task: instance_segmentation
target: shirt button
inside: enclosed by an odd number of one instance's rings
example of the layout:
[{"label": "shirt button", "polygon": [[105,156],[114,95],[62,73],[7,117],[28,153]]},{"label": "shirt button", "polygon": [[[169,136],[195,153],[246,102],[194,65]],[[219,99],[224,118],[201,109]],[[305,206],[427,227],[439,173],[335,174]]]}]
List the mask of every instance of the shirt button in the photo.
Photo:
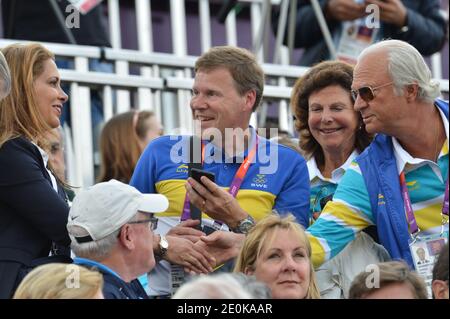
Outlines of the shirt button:
[{"label": "shirt button", "polygon": [[226,171],[228,169],[228,165],[223,165],[223,167]]}]

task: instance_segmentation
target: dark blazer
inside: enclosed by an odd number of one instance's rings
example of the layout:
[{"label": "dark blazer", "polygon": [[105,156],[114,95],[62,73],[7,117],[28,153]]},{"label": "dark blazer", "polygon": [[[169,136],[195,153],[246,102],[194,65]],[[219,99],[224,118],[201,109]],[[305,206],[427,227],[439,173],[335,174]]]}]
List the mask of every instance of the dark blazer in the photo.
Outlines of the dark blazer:
[{"label": "dark blazer", "polygon": [[[384,39],[391,38],[406,41],[412,45],[423,55],[427,56],[432,54],[441,50],[446,40],[447,23],[440,11],[440,0],[401,0],[407,10],[407,24],[408,30],[404,32],[392,24],[381,23],[380,35]],[[303,66],[310,66],[321,61],[330,59],[329,52],[313,9],[309,0],[300,0],[298,3],[294,44],[296,48],[303,48],[305,50],[300,60],[299,64]],[[332,36],[341,31],[341,23],[330,18],[326,21]],[[329,0],[319,0],[320,6],[324,9]],[[278,19],[275,17],[273,25],[275,31]],[[287,42],[287,31],[286,33],[285,42]]]},{"label": "dark blazer", "polygon": [[111,269],[97,261],[92,260],[84,258],[75,258],[74,263],[81,266],[98,271],[103,275],[104,282],[102,291],[105,299],[148,299],[147,295],[144,289],[137,278],[128,283],[123,280],[115,273]]},{"label": "dark blazer", "polygon": [[[87,45],[103,47],[111,47],[108,32],[108,20],[106,15],[104,14],[105,4],[100,4],[87,13],[79,15],[79,26],[65,30],[61,26],[54,11],[49,1],[24,0],[3,0],[1,4],[3,22],[4,38],[29,40],[39,42],[70,43],[65,31],[72,32],[77,45]],[[65,11],[70,2],[66,0],[57,1],[59,11],[63,15],[65,19],[69,18],[70,22],[73,14],[73,10]]]},{"label": "dark blazer", "polygon": [[57,194],[52,186],[50,177],[46,169],[41,155],[37,147],[23,137],[19,137],[6,142],[0,149],[0,298],[8,298],[14,287],[8,287],[7,281],[13,285],[17,284],[20,269],[27,269],[39,263],[39,258],[47,258],[53,247],[57,247],[59,254],[68,256],[70,241],[66,227],[69,209],[63,189],[59,186],[59,190]]}]

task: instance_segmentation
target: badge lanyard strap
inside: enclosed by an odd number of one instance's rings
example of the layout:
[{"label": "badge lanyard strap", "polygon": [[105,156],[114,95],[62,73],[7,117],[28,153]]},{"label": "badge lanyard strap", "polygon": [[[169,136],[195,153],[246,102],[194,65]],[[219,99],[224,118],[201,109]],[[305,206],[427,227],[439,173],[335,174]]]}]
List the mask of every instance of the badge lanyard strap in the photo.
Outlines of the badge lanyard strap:
[{"label": "badge lanyard strap", "polygon": [[[229,189],[229,193],[235,198],[247,173],[251,163],[256,155],[256,151],[258,146],[258,136],[256,136],[256,141],[254,147],[250,151],[248,155],[241,164],[232,181]],[[190,218],[190,201],[188,193],[186,193],[181,220],[182,221],[186,220]],[[205,147],[202,142],[202,165],[203,165],[205,154]],[[223,223],[219,221],[214,221],[214,224],[222,225]]]},{"label": "badge lanyard strap", "polygon": [[[407,220],[410,232],[413,236],[417,234],[419,230],[414,214],[409,194],[407,188],[405,176],[404,171],[400,175],[400,181],[401,189],[405,207]],[[448,216],[449,204],[449,182],[447,177],[446,186],[443,205],[442,210],[442,215]]]},{"label": "badge lanyard strap", "polygon": [[409,230],[412,236],[413,234],[413,236],[420,231],[419,230],[413,211],[411,202],[407,188],[405,176],[404,172],[401,172],[400,176],[400,180],[401,190],[405,208],[408,225]]},{"label": "badge lanyard strap", "polygon": [[446,216],[448,216],[449,210],[449,178],[447,177],[446,187],[445,191],[444,202],[442,210],[442,214]]}]

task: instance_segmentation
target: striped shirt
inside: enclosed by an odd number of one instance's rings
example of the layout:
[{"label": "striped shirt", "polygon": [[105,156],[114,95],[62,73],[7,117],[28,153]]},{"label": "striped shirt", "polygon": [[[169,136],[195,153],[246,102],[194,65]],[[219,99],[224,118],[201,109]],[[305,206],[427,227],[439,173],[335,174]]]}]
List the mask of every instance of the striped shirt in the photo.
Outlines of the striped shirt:
[{"label": "striped shirt", "polygon": [[[313,252],[313,263],[317,266],[338,254],[349,242],[353,240],[358,232],[375,223],[371,208],[368,192],[359,165],[354,160],[339,184],[332,201],[327,204],[319,218],[308,230]],[[444,114],[439,109],[446,133],[446,139],[439,154],[437,163],[427,160],[412,157],[400,144],[394,137],[393,139],[394,155],[396,159],[398,172],[404,172],[410,198],[417,223],[423,235],[442,232],[443,217],[441,213],[446,183],[448,177],[449,155],[449,124]],[[444,229],[448,231],[448,217],[444,217],[446,223]],[[383,202],[383,197],[378,199]]]},{"label": "striped shirt", "polygon": [[336,189],[338,184],[346,171],[352,162],[359,153],[355,150],[354,150],[347,159],[345,163],[331,172],[331,178],[327,178],[323,176],[318,167],[315,158],[313,157],[307,162],[307,166],[310,179],[310,193],[310,211],[311,217],[314,212],[320,212],[322,209],[320,204],[320,200],[330,195],[333,195]]}]

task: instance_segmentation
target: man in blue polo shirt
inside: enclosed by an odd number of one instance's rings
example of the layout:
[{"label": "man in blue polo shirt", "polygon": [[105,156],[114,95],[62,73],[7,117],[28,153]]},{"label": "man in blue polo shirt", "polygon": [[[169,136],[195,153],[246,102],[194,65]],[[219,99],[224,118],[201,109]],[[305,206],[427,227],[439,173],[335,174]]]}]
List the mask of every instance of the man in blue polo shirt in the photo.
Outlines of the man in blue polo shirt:
[{"label": "man in blue polo shirt", "polygon": [[153,252],[153,231],[156,227],[158,219],[153,214],[165,211],[168,206],[167,198],[159,194],[142,194],[134,188],[115,180],[111,180],[107,182],[97,184],[79,193],[75,198],[71,208],[67,227],[72,241],[71,247],[76,256],[74,263],[90,268],[95,268],[103,274],[104,280],[103,294],[106,299],[146,299],[147,295],[137,279],[137,277],[151,270],[155,264],[155,260]]},{"label": "man in blue polo shirt", "polygon": [[[202,169],[215,174],[215,183],[202,176],[201,183],[188,177],[190,136],[164,136],[153,141],[144,152],[137,165],[130,183],[142,192],[159,193],[164,194],[170,201],[169,209],[162,216],[157,231],[161,236],[154,240],[160,241],[163,253],[176,248],[164,235],[169,231],[175,229],[180,221],[191,218],[191,209],[196,206],[203,212],[202,225],[210,228],[245,234],[255,222],[261,219],[274,209],[281,213],[291,212],[303,226],[307,227],[309,218],[309,179],[305,161],[298,153],[287,147],[273,143],[257,134],[255,129],[249,126],[251,114],[255,111],[261,101],[264,85],[264,73],[253,55],[246,50],[234,47],[214,47],[204,54],[197,60],[195,67],[195,77],[190,105],[194,121],[202,140],[201,145],[195,153],[198,157]],[[161,261],[150,275],[151,282],[148,291],[151,296],[171,294],[169,267],[166,261]],[[188,255],[186,259],[196,260]]]}]

